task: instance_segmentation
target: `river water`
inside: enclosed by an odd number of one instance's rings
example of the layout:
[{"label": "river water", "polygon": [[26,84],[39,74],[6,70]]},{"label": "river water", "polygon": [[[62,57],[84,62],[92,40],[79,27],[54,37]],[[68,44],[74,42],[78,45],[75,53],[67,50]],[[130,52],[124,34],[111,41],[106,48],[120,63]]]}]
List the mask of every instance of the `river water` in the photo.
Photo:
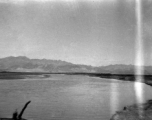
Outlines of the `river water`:
[{"label": "river water", "polygon": [[[121,110],[125,106],[133,104],[137,101],[136,100],[134,89],[134,82],[129,82],[110,79],[99,78],[84,76],[79,76],[57,75],[51,75],[51,77],[46,79],[35,79],[13,80],[0,80],[0,117],[11,117],[12,113],[16,110],[20,111],[26,102],[30,100],[32,101],[24,112],[23,117],[32,120],[109,120],[112,115],[118,110]],[[152,99],[152,89],[149,85],[144,85],[144,92],[145,100]]]}]

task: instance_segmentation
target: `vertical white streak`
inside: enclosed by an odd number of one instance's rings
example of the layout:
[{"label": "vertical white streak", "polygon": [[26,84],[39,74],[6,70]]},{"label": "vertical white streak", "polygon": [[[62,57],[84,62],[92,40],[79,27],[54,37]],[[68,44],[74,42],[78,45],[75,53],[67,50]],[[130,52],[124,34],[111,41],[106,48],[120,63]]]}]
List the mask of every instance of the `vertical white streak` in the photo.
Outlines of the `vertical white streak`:
[{"label": "vertical white streak", "polygon": [[[136,24],[137,22],[136,31],[136,51],[135,66],[136,66],[135,69],[136,79],[135,77],[136,81],[135,84],[135,88],[137,103],[139,104],[143,103],[144,100],[143,97],[144,99],[143,94],[143,86],[142,82],[144,82],[143,79],[144,70],[143,65],[144,67],[144,58],[143,47],[143,43],[142,32],[143,34],[142,27],[142,3],[141,5],[142,0],[136,0]],[[142,116],[141,109],[140,109],[139,113],[140,111],[139,115]]]},{"label": "vertical white streak", "polygon": [[112,82],[111,85],[111,115],[115,113],[115,111],[117,111],[119,107],[119,92],[118,87],[119,89],[119,83],[115,82]]},{"label": "vertical white streak", "polygon": [[142,11],[141,2],[141,0],[136,0],[136,20],[137,24],[136,31],[137,31],[136,36],[136,56],[135,65],[137,66],[136,73],[138,75],[142,75],[143,73],[143,67],[144,63],[143,54],[143,45],[142,32],[143,34],[142,29],[142,14],[141,16],[142,12],[140,11]]}]

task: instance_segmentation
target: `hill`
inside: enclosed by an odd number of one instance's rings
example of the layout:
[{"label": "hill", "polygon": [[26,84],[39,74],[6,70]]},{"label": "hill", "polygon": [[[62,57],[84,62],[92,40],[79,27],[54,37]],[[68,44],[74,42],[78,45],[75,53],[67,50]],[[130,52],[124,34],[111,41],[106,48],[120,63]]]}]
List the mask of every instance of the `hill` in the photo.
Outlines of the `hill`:
[{"label": "hill", "polygon": [[[5,71],[22,72],[56,72],[54,73],[63,72],[70,72],[87,73],[102,73],[119,74],[134,74],[135,68],[135,66],[133,65],[126,65],[120,64],[104,66],[97,67],[93,66],[83,65],[75,64],[68,62],[59,60],[41,59],[31,59],[24,56],[20,56],[16,57],[11,56],[9,57],[1,58],[0,61],[0,71]],[[152,75],[152,67],[150,66],[145,66],[144,69],[145,72],[144,73],[148,75]]]},{"label": "hill", "polygon": [[67,62],[59,60],[55,60],[41,59],[30,59],[24,56],[20,56],[16,57],[10,56],[12,57],[1,58],[0,61],[0,69],[1,71],[5,71],[22,72],[95,72],[93,67],[89,66],[81,65],[77,65]]}]

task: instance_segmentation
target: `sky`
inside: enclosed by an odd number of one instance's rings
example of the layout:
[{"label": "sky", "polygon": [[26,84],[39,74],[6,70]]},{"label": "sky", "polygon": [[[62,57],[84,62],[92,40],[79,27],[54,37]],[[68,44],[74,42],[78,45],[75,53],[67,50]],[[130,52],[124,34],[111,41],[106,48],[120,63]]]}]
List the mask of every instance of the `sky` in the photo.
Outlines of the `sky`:
[{"label": "sky", "polygon": [[[135,4],[135,0],[0,0],[0,58],[11,56],[26,56],[32,58],[62,60],[70,62],[77,64],[83,64],[97,66],[101,66],[113,64],[134,64],[135,60],[136,48],[136,29],[137,21],[136,23]],[[152,0],[145,0],[142,3],[143,32],[144,50],[144,57],[145,65],[151,65],[152,63],[152,21]]]}]

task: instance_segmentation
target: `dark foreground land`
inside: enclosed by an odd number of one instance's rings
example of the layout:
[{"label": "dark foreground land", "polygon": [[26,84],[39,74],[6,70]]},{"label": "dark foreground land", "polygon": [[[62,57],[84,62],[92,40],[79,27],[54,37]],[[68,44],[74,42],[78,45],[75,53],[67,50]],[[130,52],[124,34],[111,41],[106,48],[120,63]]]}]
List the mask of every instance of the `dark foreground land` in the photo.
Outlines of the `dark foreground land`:
[{"label": "dark foreground land", "polygon": [[[135,80],[137,76],[133,74],[117,74],[101,73],[54,73],[38,72],[7,72],[3,71],[5,72],[0,72],[0,79],[6,80],[17,79],[33,78],[47,78],[51,76],[53,74],[58,74],[73,75],[83,75],[93,77],[97,77],[110,79],[114,79],[126,81],[135,81]],[[149,85],[152,86],[152,75],[143,75],[141,76],[144,80],[144,84],[145,83]]]},{"label": "dark foreground land", "polygon": [[133,105],[125,107],[124,108],[123,110],[115,113],[110,120],[152,120],[152,100],[147,101],[146,103],[138,105],[134,104],[136,105]]}]

